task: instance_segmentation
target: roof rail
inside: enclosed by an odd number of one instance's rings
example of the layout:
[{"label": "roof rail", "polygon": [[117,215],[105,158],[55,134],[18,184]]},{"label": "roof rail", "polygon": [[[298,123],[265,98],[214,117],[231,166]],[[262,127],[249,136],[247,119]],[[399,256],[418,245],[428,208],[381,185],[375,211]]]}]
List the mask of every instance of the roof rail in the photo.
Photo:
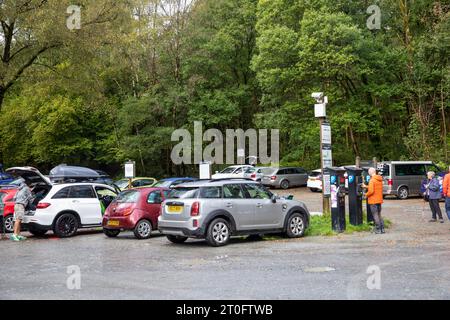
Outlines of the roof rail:
[{"label": "roof rail", "polygon": [[227,181],[225,180],[243,180],[255,182],[255,181],[249,178],[220,178],[218,179],[210,179],[210,182]]}]

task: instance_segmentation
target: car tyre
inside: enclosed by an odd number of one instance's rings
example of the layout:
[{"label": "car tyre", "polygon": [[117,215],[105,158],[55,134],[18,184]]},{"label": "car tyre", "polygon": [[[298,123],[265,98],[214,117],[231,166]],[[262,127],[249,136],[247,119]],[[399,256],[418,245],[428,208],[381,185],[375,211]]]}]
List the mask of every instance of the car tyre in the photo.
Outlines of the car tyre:
[{"label": "car tyre", "polygon": [[292,238],[298,238],[303,237],[304,234],[306,230],[306,221],[305,216],[301,214],[296,212],[291,215],[287,221],[286,232],[287,237]]},{"label": "car tyre", "polygon": [[184,243],[188,238],[187,237],[171,235],[167,235],[167,238],[170,242],[178,244]]},{"label": "car tyre", "polygon": [[76,233],[79,225],[77,217],[74,214],[70,213],[65,213],[61,215],[60,215],[55,222],[53,230],[55,234],[56,235],[61,238],[65,238],[74,236]]},{"label": "car tyre", "polygon": [[45,235],[47,232],[47,230],[37,229],[33,228],[29,228],[29,230],[28,231],[33,235],[37,237],[41,237]]},{"label": "car tyre", "polygon": [[117,237],[120,233],[121,231],[117,229],[103,229],[103,232],[107,237],[112,238]]},{"label": "car tyre", "polygon": [[210,223],[207,230],[206,241],[212,246],[216,247],[223,246],[229,243],[231,235],[231,231],[230,224],[225,219],[221,218],[217,218]]},{"label": "car tyre", "polygon": [[14,230],[14,218],[12,214],[10,215],[6,215],[8,216],[4,217],[3,224],[4,229],[6,233],[12,233]]},{"label": "car tyre", "polygon": [[152,229],[153,229],[152,226],[151,222],[149,220],[143,219],[138,222],[134,229],[134,234],[137,239],[148,239],[151,237]]},{"label": "car tyre", "polygon": [[398,190],[398,196],[397,194],[398,199],[403,200],[407,199],[409,196],[409,191],[407,187],[400,187]]},{"label": "car tyre", "polygon": [[283,189],[288,189],[290,185],[289,186],[289,181],[287,180],[282,180],[280,183],[280,187]]}]

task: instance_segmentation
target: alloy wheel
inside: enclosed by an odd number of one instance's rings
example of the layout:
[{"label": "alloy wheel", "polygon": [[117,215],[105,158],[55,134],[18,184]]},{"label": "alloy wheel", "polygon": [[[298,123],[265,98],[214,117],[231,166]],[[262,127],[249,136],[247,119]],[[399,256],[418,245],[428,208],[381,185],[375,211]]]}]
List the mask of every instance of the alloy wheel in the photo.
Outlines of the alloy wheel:
[{"label": "alloy wheel", "polygon": [[302,233],[304,229],[304,224],[302,218],[297,216],[292,219],[291,222],[290,226],[291,230],[292,233],[297,236],[298,235],[302,234]]},{"label": "alloy wheel", "polygon": [[147,237],[148,237],[151,232],[151,227],[148,222],[143,221],[145,222],[141,222],[138,227],[138,232],[140,236],[144,238]]},{"label": "alloy wheel", "polygon": [[212,234],[214,239],[217,243],[222,243],[226,242],[229,236],[229,230],[226,224],[222,222],[219,222],[214,225]]},{"label": "alloy wheel", "polygon": [[10,233],[13,232],[14,228],[14,220],[12,215],[8,215],[4,220],[4,225],[6,232]]}]

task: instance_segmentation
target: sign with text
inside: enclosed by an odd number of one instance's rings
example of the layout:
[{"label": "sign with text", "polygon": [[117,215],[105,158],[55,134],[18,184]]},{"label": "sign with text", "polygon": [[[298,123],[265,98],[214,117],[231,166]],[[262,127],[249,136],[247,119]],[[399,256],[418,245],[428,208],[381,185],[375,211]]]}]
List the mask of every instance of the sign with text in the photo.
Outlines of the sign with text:
[{"label": "sign with text", "polygon": [[321,135],[322,139],[322,144],[332,145],[331,144],[331,127],[330,123],[326,122],[324,122],[321,127],[322,133]]},{"label": "sign with text", "polygon": [[131,179],[135,177],[135,162],[133,161],[128,161],[127,163],[126,161],[124,168],[125,166],[125,178]]}]

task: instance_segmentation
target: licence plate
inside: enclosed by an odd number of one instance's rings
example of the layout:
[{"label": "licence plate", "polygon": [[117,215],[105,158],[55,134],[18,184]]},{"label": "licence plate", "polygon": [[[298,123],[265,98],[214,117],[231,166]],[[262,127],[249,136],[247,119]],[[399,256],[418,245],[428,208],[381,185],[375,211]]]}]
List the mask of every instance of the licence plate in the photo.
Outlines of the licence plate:
[{"label": "licence plate", "polygon": [[181,213],[183,209],[183,207],[181,206],[168,206],[167,210],[169,214],[170,213]]},{"label": "licence plate", "polygon": [[119,226],[120,224],[120,222],[115,220],[109,220],[107,223],[108,226]]}]

